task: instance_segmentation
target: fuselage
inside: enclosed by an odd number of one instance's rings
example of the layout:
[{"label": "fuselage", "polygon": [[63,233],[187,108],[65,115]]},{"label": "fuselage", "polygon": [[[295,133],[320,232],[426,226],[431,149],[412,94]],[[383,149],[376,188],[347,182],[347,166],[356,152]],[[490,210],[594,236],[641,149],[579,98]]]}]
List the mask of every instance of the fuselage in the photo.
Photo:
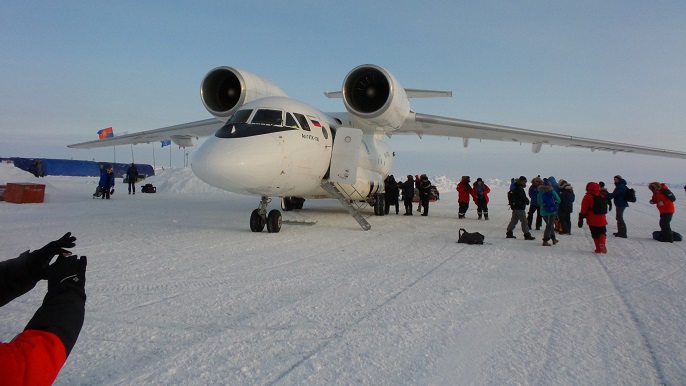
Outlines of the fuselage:
[{"label": "fuselage", "polygon": [[[191,164],[193,172],[203,181],[218,188],[232,192],[265,197],[282,197],[325,198],[330,196],[320,185],[327,180],[336,130],[342,125],[339,121],[308,105],[286,97],[265,97],[243,105],[222,128],[204,142],[195,153]],[[392,166],[392,152],[380,133],[365,133],[360,148],[356,183],[339,187],[353,199],[365,199],[368,195],[379,191]]]}]

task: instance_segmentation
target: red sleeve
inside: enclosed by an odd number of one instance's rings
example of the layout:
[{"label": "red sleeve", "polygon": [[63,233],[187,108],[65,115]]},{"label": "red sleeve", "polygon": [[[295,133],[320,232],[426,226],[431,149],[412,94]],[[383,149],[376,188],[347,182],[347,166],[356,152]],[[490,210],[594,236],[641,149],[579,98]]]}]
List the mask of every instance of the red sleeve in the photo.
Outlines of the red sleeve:
[{"label": "red sleeve", "polygon": [[63,344],[57,336],[48,332],[37,330],[25,330],[9,343],[0,343],[0,370],[3,385],[52,385],[66,359],[66,352]]}]

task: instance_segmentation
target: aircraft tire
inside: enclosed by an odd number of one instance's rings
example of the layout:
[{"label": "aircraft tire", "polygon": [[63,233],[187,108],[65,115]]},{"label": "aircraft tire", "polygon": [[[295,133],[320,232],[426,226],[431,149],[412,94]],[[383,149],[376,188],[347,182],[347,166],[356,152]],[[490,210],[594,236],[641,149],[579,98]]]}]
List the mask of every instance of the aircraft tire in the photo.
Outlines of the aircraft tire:
[{"label": "aircraft tire", "polygon": [[374,205],[374,214],[377,216],[382,216],[384,215],[385,207],[385,198],[384,194],[376,194]]},{"label": "aircraft tire", "polygon": [[282,217],[280,211],[274,209],[269,212],[267,219],[267,229],[269,233],[277,233],[280,231],[282,224]]},{"label": "aircraft tire", "polygon": [[282,204],[281,206],[283,211],[290,211],[294,209],[294,203],[292,197],[283,197],[282,200]]},{"label": "aircraft tire", "polygon": [[256,232],[261,232],[264,228],[265,225],[263,220],[259,213],[258,209],[256,209],[251,213],[250,222],[250,227],[251,231]]}]

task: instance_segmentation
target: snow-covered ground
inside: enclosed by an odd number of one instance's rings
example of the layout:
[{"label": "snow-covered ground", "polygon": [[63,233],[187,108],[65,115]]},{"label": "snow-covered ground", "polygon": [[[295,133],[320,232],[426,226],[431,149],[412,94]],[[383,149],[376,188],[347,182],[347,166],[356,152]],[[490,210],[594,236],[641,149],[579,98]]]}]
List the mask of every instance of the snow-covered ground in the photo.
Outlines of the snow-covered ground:
[{"label": "snow-covered ground", "polygon": [[[251,233],[247,221],[259,198],[221,192],[198,181],[188,169],[165,171],[148,180],[157,186],[158,194],[127,195],[119,178],[113,200],[90,199],[96,185],[95,178],[46,177],[46,203],[20,205],[0,202],[1,259],[13,257],[27,249],[35,249],[71,230],[78,239],[74,253],[88,256],[86,320],[79,340],[55,384],[61,385],[370,384],[378,385],[509,384],[622,384],[627,385],[682,384],[686,378],[686,259],[685,243],[661,243],[651,240],[651,232],[658,229],[658,211],[648,203],[648,188],[636,186],[639,201],[626,211],[630,238],[617,240],[610,235],[607,255],[595,255],[588,228],[576,228],[555,247],[541,247],[541,231],[534,231],[537,241],[523,241],[519,227],[516,241],[503,238],[510,213],[506,205],[504,184],[493,184],[489,221],[478,221],[472,204],[466,220],[458,220],[455,188],[443,191],[442,200],[431,204],[429,217],[392,215],[376,218],[368,211],[371,230],[364,232],[335,200],[308,200],[298,215],[318,221],[313,226],[285,224],[280,234]],[[8,341],[21,331],[43,298],[46,284],[39,284],[33,291],[0,309],[0,340]],[[9,165],[0,165],[0,182],[38,182],[34,177]],[[486,246],[456,244],[459,227],[485,234]],[[674,188],[678,198],[673,228],[686,234],[684,191]],[[586,181],[575,182],[578,205]],[[611,217],[609,233],[617,230]]]}]

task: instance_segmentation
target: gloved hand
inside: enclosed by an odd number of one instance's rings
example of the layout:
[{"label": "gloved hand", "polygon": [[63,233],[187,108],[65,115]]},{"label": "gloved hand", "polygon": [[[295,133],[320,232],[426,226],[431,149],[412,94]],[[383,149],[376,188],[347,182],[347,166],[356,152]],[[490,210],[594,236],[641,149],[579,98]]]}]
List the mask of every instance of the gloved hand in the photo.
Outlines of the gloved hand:
[{"label": "gloved hand", "polygon": [[69,255],[72,253],[63,248],[71,248],[75,246],[76,237],[71,236],[71,232],[68,232],[57,240],[51,242],[39,249],[30,253],[27,258],[27,265],[29,274],[34,280],[48,279],[48,266],[53,257],[57,255]]},{"label": "gloved hand", "polygon": [[608,200],[608,211],[612,211],[612,206],[613,208],[612,202]]},{"label": "gloved hand", "polygon": [[113,189],[110,190],[110,195],[113,195],[115,190]]},{"label": "gloved hand", "polygon": [[67,256],[59,256],[53,264],[47,269],[48,275],[48,293],[45,297],[49,297],[51,293],[60,292],[64,289],[70,288],[74,290],[85,299],[85,275],[87,263],[87,256],[80,257],[73,255]]},{"label": "gloved hand", "polygon": [[582,228],[583,226],[584,221],[583,223],[583,221],[585,216],[581,214],[579,214],[578,220],[578,224],[577,224],[579,228]]},{"label": "gloved hand", "polygon": [[41,306],[26,326],[25,330],[40,330],[53,333],[61,340],[68,356],[76,342],[84,321],[86,296],[85,291],[85,277],[87,257],[71,255],[69,256],[60,256],[48,269],[48,290]]}]

